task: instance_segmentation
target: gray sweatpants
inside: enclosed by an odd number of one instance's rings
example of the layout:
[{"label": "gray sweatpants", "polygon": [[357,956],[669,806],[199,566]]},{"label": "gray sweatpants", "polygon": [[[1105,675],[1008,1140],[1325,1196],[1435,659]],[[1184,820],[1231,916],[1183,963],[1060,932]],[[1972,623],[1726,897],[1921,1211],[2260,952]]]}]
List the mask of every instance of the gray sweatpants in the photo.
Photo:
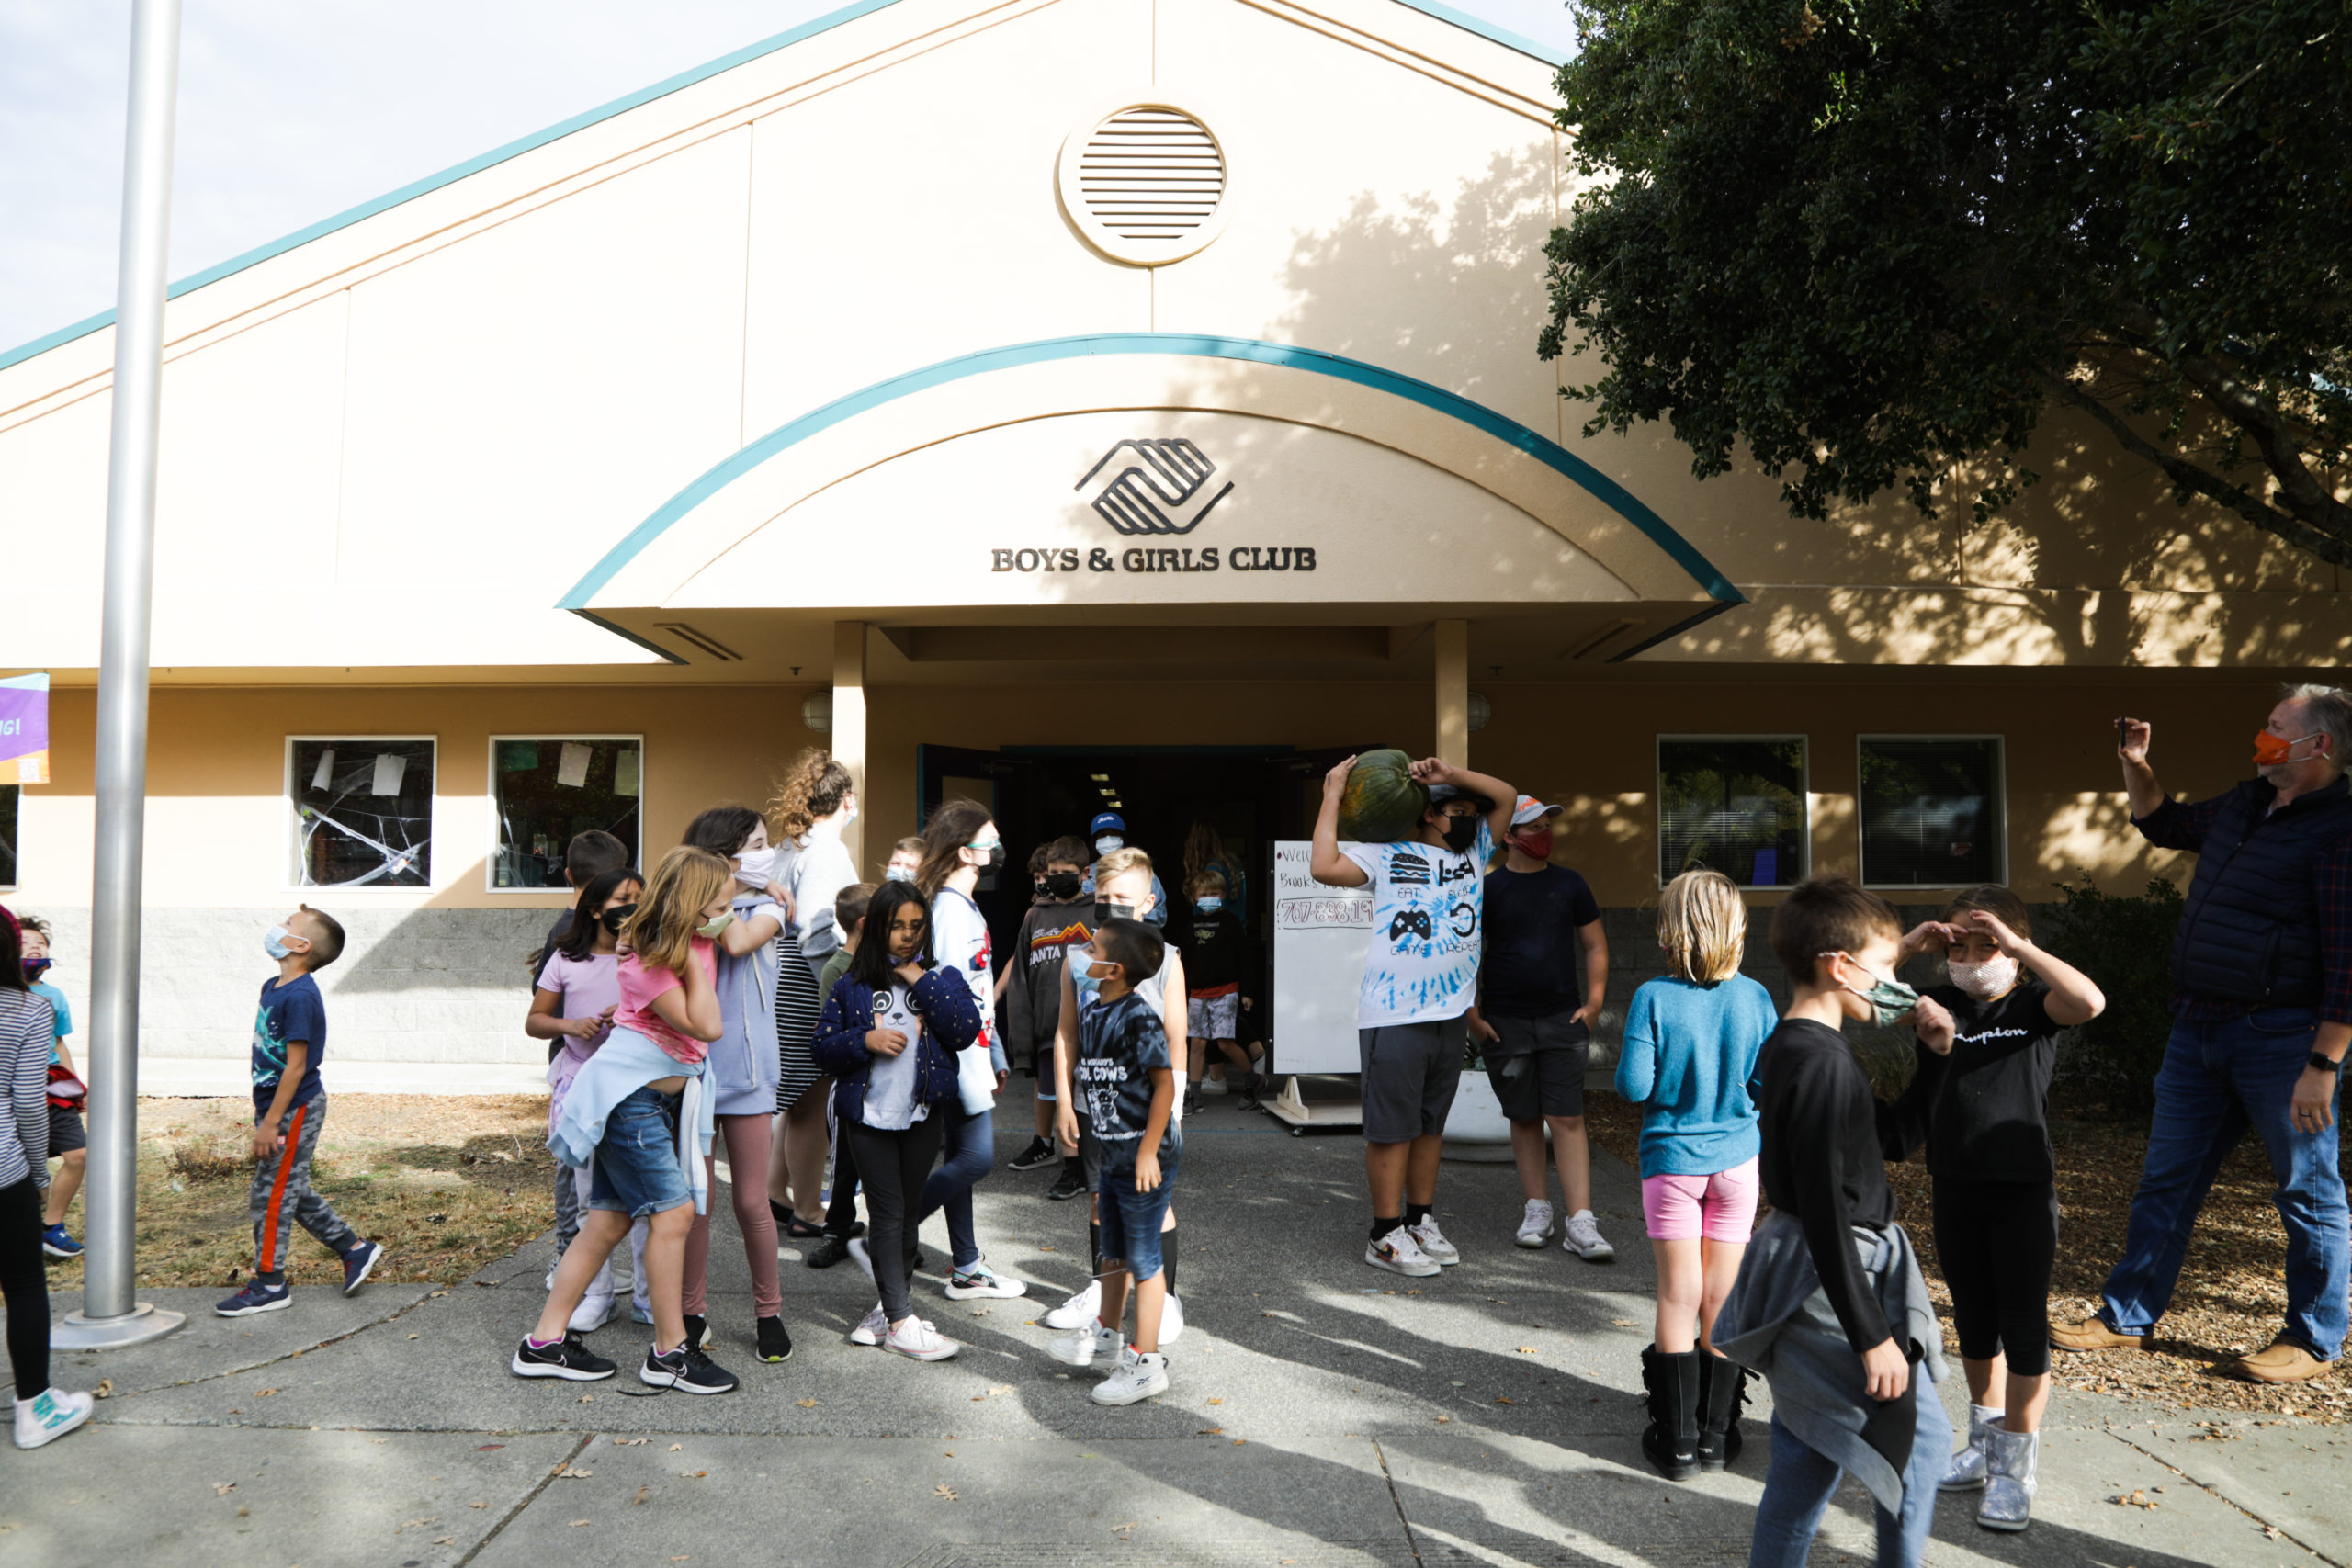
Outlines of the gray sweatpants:
[{"label": "gray sweatpants", "polygon": [[359,1238],[325,1199],[314,1190],[310,1180],[312,1159],[328,1105],[324,1095],[289,1111],[282,1127],[283,1146],[275,1156],[256,1162],[249,1195],[249,1210],[254,1235],[255,1275],[273,1281],[283,1277],[283,1247],[289,1223],[297,1223],[339,1257],[357,1244]]}]

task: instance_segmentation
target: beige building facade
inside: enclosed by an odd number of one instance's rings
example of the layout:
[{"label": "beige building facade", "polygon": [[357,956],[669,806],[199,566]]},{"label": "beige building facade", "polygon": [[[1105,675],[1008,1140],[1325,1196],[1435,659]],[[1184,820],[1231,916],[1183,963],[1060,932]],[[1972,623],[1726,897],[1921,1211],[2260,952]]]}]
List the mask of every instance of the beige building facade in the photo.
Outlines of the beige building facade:
[{"label": "beige building facade", "polygon": [[[1536,360],[1544,240],[1573,194],[1543,52],[1442,10],[1391,0],[870,0],[304,231],[179,285],[169,307],[158,524],[143,1053],[240,1057],[263,928],[299,898],[335,911],[355,942],[327,980],[340,1058],[526,1065],[524,960],[559,905],[549,869],[579,826],[612,826],[653,860],[705,805],[762,801],[803,746],[830,745],[865,781],[856,847],[868,872],[944,794],[988,793],[1017,854],[1114,801],[1163,862],[1207,818],[1254,864],[1306,827],[1316,779],[1333,755],[1375,743],[1466,758],[1568,809],[1559,852],[1624,913],[1687,863],[1726,869],[1763,905],[1808,869],[1844,868],[1914,904],[1988,877],[2041,897],[2078,873],[2123,887],[2180,869],[2129,834],[2110,754],[2117,713],[2154,719],[2164,776],[2198,792],[2235,778],[2276,682],[2340,664],[2352,627],[2338,574],[2208,507],[2185,510],[2097,433],[2053,423],[2030,456],[2044,480],[1993,523],[1889,500],[1817,523],[1789,518],[1769,474],[1700,481],[1663,432],[1587,437],[1556,367]],[[112,331],[102,318],[0,355],[0,521],[26,569],[0,582],[0,669],[52,672],[52,780],[0,802],[10,905],[57,915],[69,996],[85,973],[94,705]]]}]

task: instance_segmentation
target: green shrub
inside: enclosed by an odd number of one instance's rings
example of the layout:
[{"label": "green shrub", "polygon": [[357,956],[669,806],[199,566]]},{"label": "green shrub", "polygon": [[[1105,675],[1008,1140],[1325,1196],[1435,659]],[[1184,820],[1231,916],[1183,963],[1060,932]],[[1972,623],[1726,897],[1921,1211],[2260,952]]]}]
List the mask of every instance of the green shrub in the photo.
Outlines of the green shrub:
[{"label": "green shrub", "polygon": [[2058,884],[2062,902],[2052,913],[2048,943],[2052,951],[2083,971],[2103,991],[2108,1004],[2102,1015],[2074,1032],[2072,1047],[2060,1053],[2059,1079],[2070,1098],[2116,1112],[2138,1112],[2153,1105],[2154,1082],[2173,1024],[2171,953],[2185,899],[2177,884],[2162,879],[2152,879],[2142,896],[2104,893],[2086,874],[2078,884]]}]

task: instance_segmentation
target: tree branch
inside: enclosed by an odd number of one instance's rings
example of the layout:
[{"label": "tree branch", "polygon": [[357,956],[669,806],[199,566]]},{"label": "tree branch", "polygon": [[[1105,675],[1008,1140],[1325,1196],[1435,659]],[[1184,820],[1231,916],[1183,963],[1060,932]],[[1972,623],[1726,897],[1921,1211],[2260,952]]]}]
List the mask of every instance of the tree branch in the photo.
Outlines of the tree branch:
[{"label": "tree branch", "polygon": [[[2333,564],[2352,568],[2352,537],[2335,534],[2267,502],[2248,491],[2145,440],[2105,403],[2064,377],[2050,374],[2046,382],[2063,400],[2093,415],[2128,453],[2159,468],[2180,489],[2206,496],[2277,537]],[[2337,505],[2338,512],[2352,511]]]},{"label": "tree branch", "polygon": [[2279,480],[2280,493],[2290,510],[2304,522],[2341,537],[2352,537],[2352,507],[2338,502],[2303,463],[2301,452],[2282,414],[2271,400],[2231,376],[2221,366],[2202,356],[2187,355],[2180,360],[2181,374],[2208,397],[2225,416],[2251,434],[2265,461]]}]

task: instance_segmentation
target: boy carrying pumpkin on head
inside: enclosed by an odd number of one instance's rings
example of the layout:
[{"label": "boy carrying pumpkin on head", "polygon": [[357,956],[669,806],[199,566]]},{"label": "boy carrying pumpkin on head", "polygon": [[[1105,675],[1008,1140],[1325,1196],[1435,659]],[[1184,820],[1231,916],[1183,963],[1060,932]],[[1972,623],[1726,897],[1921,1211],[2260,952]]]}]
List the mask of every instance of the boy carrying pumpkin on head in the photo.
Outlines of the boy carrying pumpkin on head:
[{"label": "boy carrying pumpkin on head", "polygon": [[[1443,1131],[1464,1063],[1470,1011],[1476,999],[1482,938],[1482,874],[1518,797],[1511,784],[1432,758],[1411,762],[1399,751],[1383,750],[1344,761],[1328,773],[1313,840],[1310,874],[1327,886],[1374,888],[1373,926],[1359,993],[1359,1036],[1367,1178],[1374,1210],[1365,1262],[1407,1276],[1427,1277],[1462,1259],[1432,1214]],[[1341,851],[1341,835],[1359,841]]]}]

